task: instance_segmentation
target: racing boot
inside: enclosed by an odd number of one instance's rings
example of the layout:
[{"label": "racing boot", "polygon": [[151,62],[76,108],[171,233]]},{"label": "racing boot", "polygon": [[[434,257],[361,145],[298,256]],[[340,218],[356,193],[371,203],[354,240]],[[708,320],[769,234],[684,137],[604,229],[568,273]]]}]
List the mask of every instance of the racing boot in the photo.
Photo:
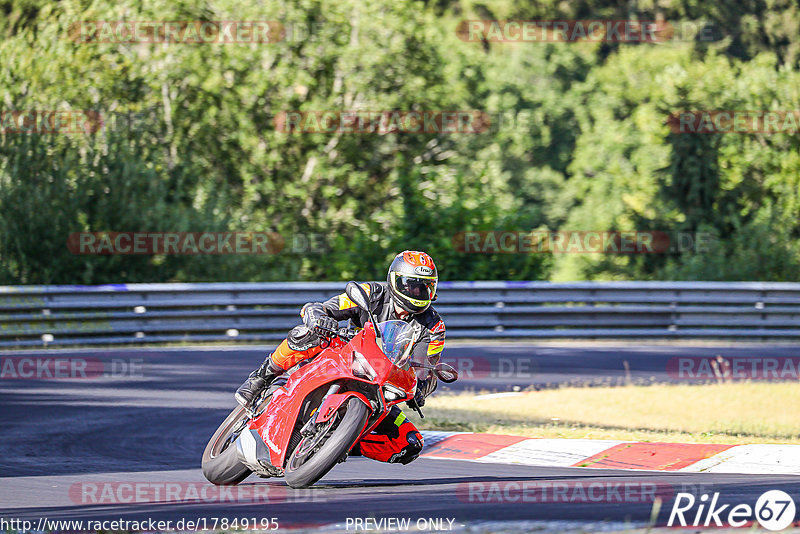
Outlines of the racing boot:
[{"label": "racing boot", "polygon": [[237,390],[235,394],[235,398],[239,404],[248,409],[252,407],[252,404],[262,391],[272,383],[272,382],[285,371],[272,362],[271,356],[268,356],[259,368],[252,372],[247,379]]}]

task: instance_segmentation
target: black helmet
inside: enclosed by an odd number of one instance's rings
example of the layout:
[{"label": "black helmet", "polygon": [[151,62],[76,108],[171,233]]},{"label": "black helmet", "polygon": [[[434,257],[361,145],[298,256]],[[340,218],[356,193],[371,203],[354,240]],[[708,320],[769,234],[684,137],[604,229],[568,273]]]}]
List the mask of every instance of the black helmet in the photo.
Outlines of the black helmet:
[{"label": "black helmet", "polygon": [[390,266],[387,279],[389,291],[393,302],[402,309],[412,314],[416,314],[424,312],[435,298],[438,281],[438,273],[432,258],[424,252],[414,251],[404,251],[396,256]]}]

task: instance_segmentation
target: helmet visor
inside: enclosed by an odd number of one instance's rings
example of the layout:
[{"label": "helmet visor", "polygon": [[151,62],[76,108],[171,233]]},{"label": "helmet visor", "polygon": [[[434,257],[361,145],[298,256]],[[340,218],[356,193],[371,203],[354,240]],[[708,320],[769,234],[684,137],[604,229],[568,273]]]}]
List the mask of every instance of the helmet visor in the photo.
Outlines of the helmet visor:
[{"label": "helmet visor", "polygon": [[427,278],[405,276],[395,272],[395,289],[401,294],[415,301],[430,301],[434,296],[436,292],[436,280]]}]

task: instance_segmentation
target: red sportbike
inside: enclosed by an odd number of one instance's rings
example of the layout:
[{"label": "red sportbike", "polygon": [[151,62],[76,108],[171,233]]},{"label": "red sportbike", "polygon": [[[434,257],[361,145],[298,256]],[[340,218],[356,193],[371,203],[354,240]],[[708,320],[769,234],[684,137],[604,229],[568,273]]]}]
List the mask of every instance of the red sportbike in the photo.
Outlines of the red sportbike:
[{"label": "red sportbike", "polygon": [[[223,421],[206,446],[202,460],[202,469],[206,479],[215,484],[237,484],[253,473],[263,477],[283,476],[290,487],[301,488],[313,485],[337,464],[346,460],[352,447],[375,428],[395,404],[407,401],[422,415],[413,400],[416,387],[416,368],[431,369],[442,382],[450,383],[459,378],[454,368],[446,364],[431,365],[412,361],[411,351],[421,332],[411,324],[396,320],[377,323],[370,311],[370,321],[359,333],[343,328],[329,333],[322,341],[327,348],[309,362],[303,362],[269,387],[253,405],[253,411],[239,406]],[[352,282],[346,286],[346,294],[360,307],[369,311],[367,295],[361,286]]]}]

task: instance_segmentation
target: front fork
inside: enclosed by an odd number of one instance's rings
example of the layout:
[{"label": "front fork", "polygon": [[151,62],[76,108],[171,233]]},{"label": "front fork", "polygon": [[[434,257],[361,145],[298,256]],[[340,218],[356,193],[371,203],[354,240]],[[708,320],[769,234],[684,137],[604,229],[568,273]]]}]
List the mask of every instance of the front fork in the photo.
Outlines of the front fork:
[{"label": "front fork", "polygon": [[307,437],[312,436],[315,432],[315,422],[316,418],[315,416],[318,409],[322,407],[330,396],[337,393],[341,388],[341,384],[332,384],[329,388],[327,392],[321,400],[319,407],[314,409],[311,413],[308,421],[304,425],[300,431],[301,435]]}]

